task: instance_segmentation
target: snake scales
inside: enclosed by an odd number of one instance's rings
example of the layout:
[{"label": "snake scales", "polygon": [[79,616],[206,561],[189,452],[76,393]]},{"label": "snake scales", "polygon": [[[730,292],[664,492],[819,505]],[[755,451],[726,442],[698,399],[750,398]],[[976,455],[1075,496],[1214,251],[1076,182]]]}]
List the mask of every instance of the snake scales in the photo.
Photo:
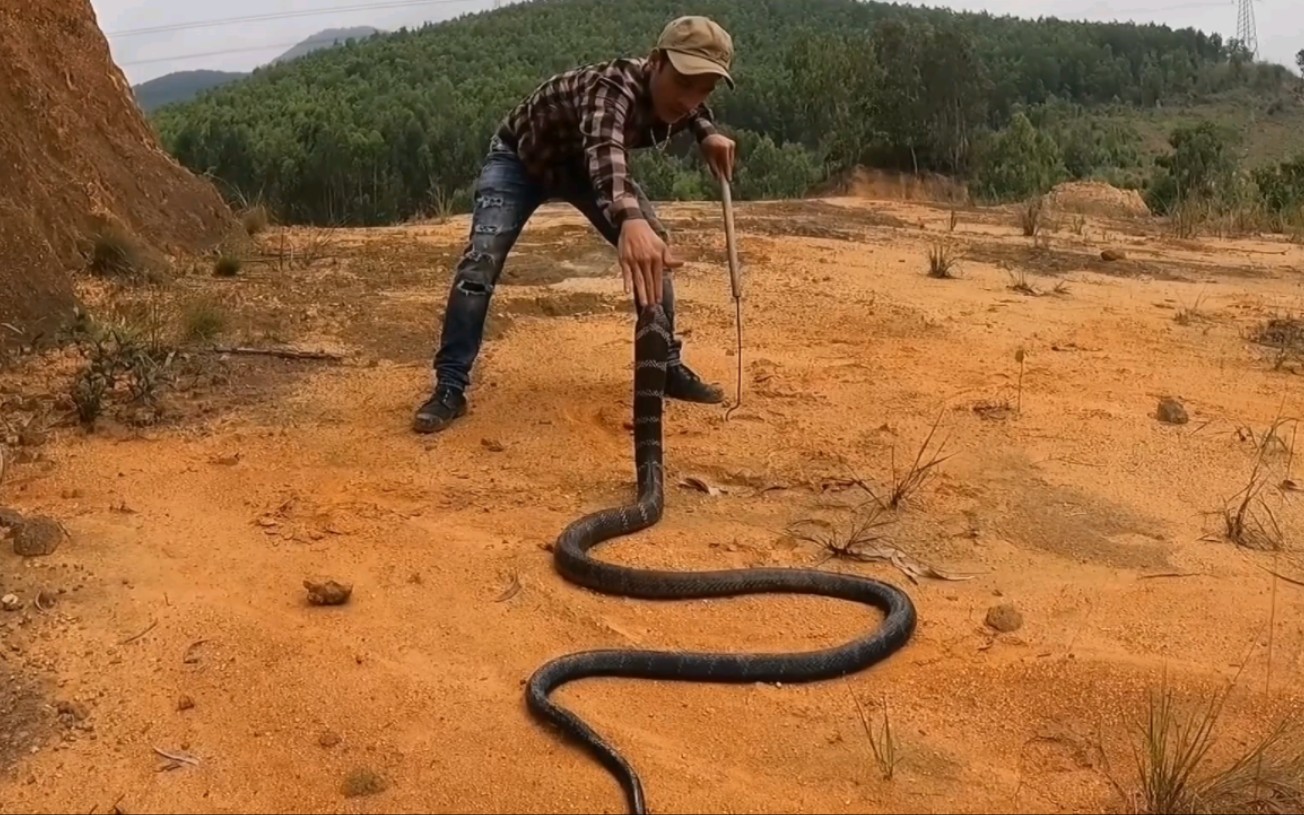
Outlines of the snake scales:
[{"label": "snake scales", "polygon": [[640,310],[635,332],[634,437],[638,495],[636,503],[595,511],[575,520],[564,529],[554,546],[555,566],[565,579],[598,592],[647,599],[688,599],[759,593],[806,593],[865,603],[885,612],[886,618],[879,628],[838,647],[799,653],[736,654],[732,653],[686,653],[629,649],[591,650],[558,657],[537,669],[526,683],[527,705],[532,712],[580,741],[622,784],[631,813],[646,813],[644,793],[638,773],[612,746],[574,714],[551,701],[550,694],[561,685],[584,677],[607,676],[688,681],[791,683],[833,678],[869,667],[903,647],[914,633],[918,615],[908,595],[893,586],[865,577],[810,569],[767,568],[690,572],[630,568],[597,561],[587,551],[609,539],[648,528],[659,521],[664,509],[662,432],[661,425],[670,326],[662,307],[654,305]]}]

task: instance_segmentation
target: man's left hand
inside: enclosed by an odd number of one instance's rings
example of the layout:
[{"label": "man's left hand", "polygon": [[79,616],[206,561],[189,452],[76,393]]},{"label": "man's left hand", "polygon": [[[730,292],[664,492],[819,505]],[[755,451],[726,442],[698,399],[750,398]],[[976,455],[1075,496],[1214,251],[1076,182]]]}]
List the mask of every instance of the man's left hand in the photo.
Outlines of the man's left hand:
[{"label": "man's left hand", "polygon": [[735,159],[736,145],[733,140],[721,134],[716,133],[706,137],[699,145],[704,159],[717,179],[721,178],[732,182],[732,172]]}]

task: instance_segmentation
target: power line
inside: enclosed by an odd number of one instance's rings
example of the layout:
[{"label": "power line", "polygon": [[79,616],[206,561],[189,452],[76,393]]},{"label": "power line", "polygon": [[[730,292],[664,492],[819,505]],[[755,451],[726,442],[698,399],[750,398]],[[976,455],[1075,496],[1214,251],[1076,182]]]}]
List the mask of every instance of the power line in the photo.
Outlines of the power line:
[{"label": "power line", "polygon": [[303,40],[279,44],[269,44],[258,46],[220,50],[205,52],[178,54],[162,57],[121,62],[116,63],[121,67],[154,63],[180,61],[198,58],[218,56],[240,53],[247,53],[290,48],[303,42]]},{"label": "power line", "polygon": [[[330,14],[423,6],[448,5],[476,1],[472,0],[386,0],[385,2],[361,3],[249,15],[201,20],[106,32],[105,37],[127,37],[146,34],[214,27],[252,22],[318,16]],[[1150,13],[1205,8],[1224,7],[1229,4],[1229,0],[1217,0],[1213,2],[1193,2],[1167,6],[1119,10],[1115,13]],[[493,9],[502,8],[504,0],[493,0]]]},{"label": "power line", "polygon": [[386,2],[368,3],[360,3],[250,15],[194,21],[115,31],[106,33],[106,37],[126,37],[144,34],[160,33],[262,21],[317,16],[344,12],[371,11],[385,9],[424,6],[447,5],[470,2],[475,0],[387,0]]},{"label": "power line", "polygon": [[[390,0],[387,2],[346,6],[324,7],[316,9],[243,16],[120,31],[115,34],[120,36],[216,26],[264,20],[325,14],[349,10],[366,10],[427,5],[445,5],[475,1],[471,0]],[[191,52],[161,57],[127,61],[117,63],[122,67],[262,51],[290,48],[304,41],[300,40],[294,42],[200,52]],[[1216,2],[1198,2],[1165,7],[1120,10],[1120,13],[1144,13],[1199,8],[1226,7],[1236,0],[1220,0]]]}]

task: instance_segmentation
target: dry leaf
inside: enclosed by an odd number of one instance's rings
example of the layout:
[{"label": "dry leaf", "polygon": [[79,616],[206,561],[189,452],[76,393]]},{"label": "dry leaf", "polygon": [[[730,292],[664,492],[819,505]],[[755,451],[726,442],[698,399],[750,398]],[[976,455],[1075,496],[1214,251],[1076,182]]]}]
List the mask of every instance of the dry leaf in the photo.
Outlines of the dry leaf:
[{"label": "dry leaf", "polygon": [[515,596],[521,589],[520,579],[518,574],[513,574],[510,582],[507,588],[496,598],[495,602],[503,602]]},{"label": "dry leaf", "polygon": [[713,485],[707,482],[703,479],[695,476],[686,476],[680,481],[680,486],[690,487],[714,497],[724,494],[724,489]]},{"label": "dry leaf", "polygon": [[977,575],[957,575],[944,572],[921,562],[896,547],[857,547],[847,554],[865,562],[884,561],[889,562],[915,583],[922,577],[955,582],[973,579]]}]

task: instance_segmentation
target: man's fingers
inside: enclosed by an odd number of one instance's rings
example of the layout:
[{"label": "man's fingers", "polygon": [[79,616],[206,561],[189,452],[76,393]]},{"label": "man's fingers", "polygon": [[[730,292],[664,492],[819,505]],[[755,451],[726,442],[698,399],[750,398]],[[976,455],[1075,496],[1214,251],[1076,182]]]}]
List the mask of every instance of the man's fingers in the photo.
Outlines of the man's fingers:
[{"label": "man's fingers", "polygon": [[630,263],[625,257],[620,257],[619,264],[621,269],[625,294],[628,295],[630,293],[633,283],[633,275]]},{"label": "man's fingers", "polygon": [[644,265],[641,260],[633,260],[633,277],[636,300],[640,307],[648,305],[646,279]]},{"label": "man's fingers", "polygon": [[661,260],[658,256],[654,265],[651,282],[652,300],[655,303],[660,304],[662,299],[663,271]]},{"label": "man's fingers", "polygon": [[645,260],[645,282],[648,304],[656,304],[660,302],[660,269],[659,256],[653,255]]},{"label": "man's fingers", "polygon": [[644,256],[640,261],[640,278],[643,289],[642,305],[647,306],[655,303],[655,291],[653,285],[653,265],[650,257]]}]

